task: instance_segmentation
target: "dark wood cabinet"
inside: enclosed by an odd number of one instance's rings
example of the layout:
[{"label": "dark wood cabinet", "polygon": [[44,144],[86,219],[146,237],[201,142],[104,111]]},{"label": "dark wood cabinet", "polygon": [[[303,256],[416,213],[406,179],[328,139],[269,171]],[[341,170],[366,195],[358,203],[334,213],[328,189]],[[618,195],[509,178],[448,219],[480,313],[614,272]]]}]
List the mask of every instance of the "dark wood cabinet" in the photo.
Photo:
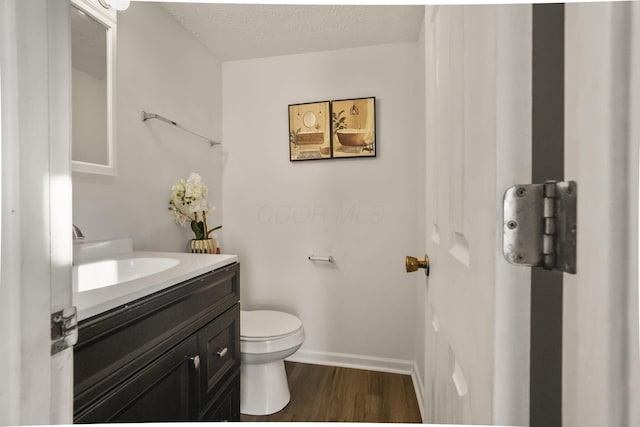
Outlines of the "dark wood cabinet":
[{"label": "dark wood cabinet", "polygon": [[239,336],[239,264],[232,264],[80,322],[79,327],[79,340],[74,351],[74,423],[186,421],[195,420],[218,421],[239,421],[239,388],[240,347]]}]

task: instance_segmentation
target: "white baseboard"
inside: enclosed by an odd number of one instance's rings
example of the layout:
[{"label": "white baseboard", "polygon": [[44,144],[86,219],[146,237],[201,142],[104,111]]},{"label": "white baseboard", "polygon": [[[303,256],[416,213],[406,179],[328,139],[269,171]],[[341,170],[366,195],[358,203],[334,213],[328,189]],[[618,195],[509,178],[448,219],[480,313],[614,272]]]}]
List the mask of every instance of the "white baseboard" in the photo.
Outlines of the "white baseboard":
[{"label": "white baseboard", "polygon": [[300,350],[285,360],[289,361],[303,363],[350,368],[400,374],[411,375],[414,369],[412,361],[398,359],[384,358],[350,354],[336,353],[305,350]]},{"label": "white baseboard", "polygon": [[424,386],[416,362],[399,359],[382,358],[359,355],[316,351],[304,350],[300,350],[285,360],[294,362],[350,368],[392,373],[402,374],[411,376],[422,419],[424,423]]}]

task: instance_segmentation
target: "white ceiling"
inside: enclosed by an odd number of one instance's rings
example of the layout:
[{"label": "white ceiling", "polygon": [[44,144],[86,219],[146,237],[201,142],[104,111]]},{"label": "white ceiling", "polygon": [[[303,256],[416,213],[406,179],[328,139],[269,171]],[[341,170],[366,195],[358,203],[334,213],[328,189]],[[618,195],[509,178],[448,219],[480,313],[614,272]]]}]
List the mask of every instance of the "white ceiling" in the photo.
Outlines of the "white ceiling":
[{"label": "white ceiling", "polygon": [[400,42],[417,41],[424,14],[422,5],[403,6],[397,5],[299,5],[164,3],[164,7],[189,31],[196,37],[216,56],[223,61],[227,61],[313,52]]}]

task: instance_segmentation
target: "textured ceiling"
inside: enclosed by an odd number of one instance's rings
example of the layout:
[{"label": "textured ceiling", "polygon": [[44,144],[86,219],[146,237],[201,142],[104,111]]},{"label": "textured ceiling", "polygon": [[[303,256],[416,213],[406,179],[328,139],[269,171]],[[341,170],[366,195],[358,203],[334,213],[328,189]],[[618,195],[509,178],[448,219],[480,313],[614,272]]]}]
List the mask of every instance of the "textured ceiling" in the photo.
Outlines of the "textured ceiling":
[{"label": "textured ceiling", "polygon": [[390,43],[414,41],[418,39],[423,17],[423,6],[373,5],[298,5],[165,3],[164,7],[189,31],[203,43],[217,58],[226,61],[303,53]]}]

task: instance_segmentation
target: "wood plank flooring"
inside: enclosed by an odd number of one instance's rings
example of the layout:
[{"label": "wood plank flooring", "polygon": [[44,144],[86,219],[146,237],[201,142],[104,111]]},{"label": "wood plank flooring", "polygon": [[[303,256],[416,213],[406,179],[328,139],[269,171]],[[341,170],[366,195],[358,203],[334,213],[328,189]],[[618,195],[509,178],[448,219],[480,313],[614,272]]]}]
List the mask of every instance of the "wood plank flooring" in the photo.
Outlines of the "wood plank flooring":
[{"label": "wood plank flooring", "polygon": [[266,421],[283,422],[287,421],[306,422],[359,422],[380,423],[384,422],[397,423],[422,423],[411,377],[407,375],[394,374],[327,366],[285,362],[291,396],[291,400],[286,408],[275,414],[264,416],[241,415],[241,421],[251,422]]}]

